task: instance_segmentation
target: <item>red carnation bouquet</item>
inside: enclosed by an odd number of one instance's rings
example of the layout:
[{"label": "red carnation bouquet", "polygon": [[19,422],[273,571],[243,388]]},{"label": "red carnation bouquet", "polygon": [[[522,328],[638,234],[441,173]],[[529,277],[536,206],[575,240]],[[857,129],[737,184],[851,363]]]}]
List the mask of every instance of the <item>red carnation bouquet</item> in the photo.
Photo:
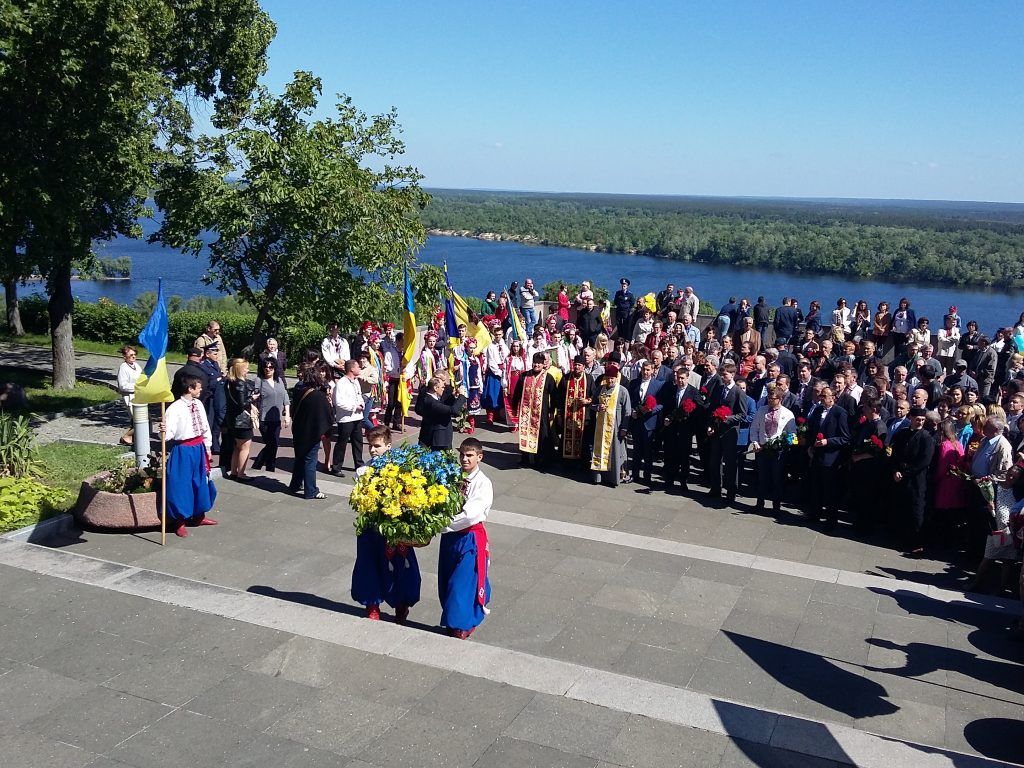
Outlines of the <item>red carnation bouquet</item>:
[{"label": "red carnation bouquet", "polygon": [[688,419],[697,409],[697,403],[691,398],[685,398],[665,421],[665,424],[680,423]]},{"label": "red carnation bouquet", "polygon": [[690,398],[685,398],[682,402],[680,407],[684,414],[687,416],[691,415],[696,409],[697,407],[696,403]]},{"label": "red carnation bouquet", "polygon": [[730,418],[733,414],[732,410],[729,406],[723,405],[715,409],[712,413],[712,419],[720,425]]},{"label": "red carnation bouquet", "polygon": [[644,400],[639,410],[643,413],[650,413],[656,408],[657,404],[656,399],[651,395],[647,395]]}]

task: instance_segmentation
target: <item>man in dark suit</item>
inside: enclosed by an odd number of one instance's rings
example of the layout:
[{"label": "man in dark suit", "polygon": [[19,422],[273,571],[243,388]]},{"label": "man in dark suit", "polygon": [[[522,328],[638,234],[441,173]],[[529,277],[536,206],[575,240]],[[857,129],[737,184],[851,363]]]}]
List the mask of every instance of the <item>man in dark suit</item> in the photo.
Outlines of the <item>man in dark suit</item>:
[{"label": "man in dark suit", "polygon": [[630,422],[633,438],[633,451],[632,470],[634,478],[650,484],[654,453],[654,435],[663,406],[658,394],[666,384],[654,377],[653,363],[646,361],[641,365],[640,377],[629,384],[630,403],[634,404]]},{"label": "man in dark suit", "polygon": [[923,408],[913,408],[909,410],[910,427],[899,431],[893,439],[891,461],[893,469],[894,492],[893,497],[895,518],[902,521],[908,551],[915,556],[924,552],[920,536],[924,518],[928,471],[935,448],[934,440],[924,427],[927,420],[927,411]]},{"label": "man in dark suit", "polygon": [[[711,396],[709,406],[711,423],[708,429],[709,443],[708,474],[709,494],[713,501],[720,502],[723,479],[728,503],[735,503],[737,476],[737,444],[740,427],[745,424],[748,410],[748,397],[735,383],[736,365],[731,362],[725,362],[718,369],[719,385]],[[714,419],[714,413],[721,408],[728,410],[728,415],[723,419]]]},{"label": "man in dark suit", "polygon": [[671,305],[675,296],[675,287],[673,283],[667,284],[665,289],[658,293],[655,298],[657,310],[659,314],[664,313]]},{"label": "man in dark suit", "polygon": [[807,516],[814,522],[820,521],[824,510],[827,531],[833,529],[837,522],[839,471],[850,443],[849,414],[841,407],[836,404],[835,392],[826,386],[821,393],[821,407],[813,412],[808,424],[808,434],[810,442],[809,455]]},{"label": "man in dark suit", "polygon": [[432,450],[451,449],[453,440],[452,418],[462,411],[466,405],[465,390],[460,386],[450,399],[444,397],[446,382],[444,378],[435,376],[427,382],[426,389],[417,403],[417,411],[422,417],[419,439],[419,444]]},{"label": "man in dark suit", "polygon": [[799,414],[806,417],[815,401],[814,396],[815,385],[821,380],[812,375],[811,365],[805,362],[799,364],[796,376],[791,383],[791,390],[796,397],[799,408]]},{"label": "man in dark suit", "polygon": [[784,297],[782,306],[776,309],[773,324],[776,346],[781,340],[787,347],[790,343],[795,332],[798,321],[798,312],[791,305],[791,299],[788,297]]},{"label": "man in dark suit", "polygon": [[887,432],[885,440],[886,446],[890,446],[898,433],[903,430],[909,428],[910,422],[908,413],[910,406],[908,400],[901,400],[895,402],[895,415],[887,421]]},{"label": "man in dark suit", "polygon": [[[690,383],[688,370],[684,365],[675,369],[673,384],[664,386],[660,391],[662,406],[662,430],[664,449],[664,478],[666,491],[671,490],[674,483],[678,478],[683,492],[687,492],[694,438],[706,424],[706,411],[698,388]],[[693,402],[692,412],[688,413],[683,403],[688,400]]]},{"label": "man in dark suit", "polygon": [[781,372],[792,378],[796,375],[798,368],[798,359],[788,348],[785,342],[776,338],[775,347],[779,353],[776,361],[779,365]]}]

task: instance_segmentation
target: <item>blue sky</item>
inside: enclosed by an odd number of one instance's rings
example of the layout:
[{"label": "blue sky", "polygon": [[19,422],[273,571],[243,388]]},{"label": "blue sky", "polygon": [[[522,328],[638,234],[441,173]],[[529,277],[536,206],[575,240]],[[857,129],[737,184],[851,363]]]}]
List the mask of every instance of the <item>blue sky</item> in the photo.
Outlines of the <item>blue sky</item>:
[{"label": "blue sky", "polygon": [[263,0],[278,27],[266,83],[277,92],[296,69],[310,69],[323,79],[326,97],[344,91],[369,114],[397,107],[407,146],[407,161],[425,173],[425,186],[660,194],[907,198],[1024,202],[1024,2],[684,2],[381,2]]}]

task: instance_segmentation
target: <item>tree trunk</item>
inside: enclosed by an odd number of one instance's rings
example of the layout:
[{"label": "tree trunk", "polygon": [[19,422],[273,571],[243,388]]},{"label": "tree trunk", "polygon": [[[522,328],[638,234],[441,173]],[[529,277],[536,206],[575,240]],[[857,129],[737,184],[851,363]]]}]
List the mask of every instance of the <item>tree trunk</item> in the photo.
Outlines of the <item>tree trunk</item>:
[{"label": "tree trunk", "polygon": [[68,390],[73,388],[76,378],[75,362],[72,329],[73,299],[71,287],[71,259],[62,257],[59,264],[54,264],[48,283],[50,296],[48,307],[51,331],[53,374],[53,387],[58,390]]},{"label": "tree trunk", "polygon": [[252,333],[253,355],[258,355],[262,348],[260,345],[266,340],[261,337],[263,328],[269,318],[271,306],[279,290],[279,287],[276,280],[271,279],[268,283],[264,293],[263,300],[258,310]]},{"label": "tree trunk", "polygon": [[4,281],[7,326],[11,335],[16,337],[23,336],[25,332],[21,320],[18,299],[17,281],[14,277]]}]

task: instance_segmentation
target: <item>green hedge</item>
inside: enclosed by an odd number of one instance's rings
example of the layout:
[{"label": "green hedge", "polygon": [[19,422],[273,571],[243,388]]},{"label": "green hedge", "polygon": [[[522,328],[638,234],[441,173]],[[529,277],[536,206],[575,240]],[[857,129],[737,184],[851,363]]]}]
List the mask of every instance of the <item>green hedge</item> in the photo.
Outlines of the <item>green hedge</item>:
[{"label": "green hedge", "polygon": [[[133,308],[115,303],[106,298],[94,303],[75,300],[73,325],[75,337],[117,346],[129,343],[137,343],[138,335],[147,319]],[[169,314],[169,351],[184,353],[203,332],[211,320],[217,320],[221,327],[221,334],[230,355],[237,355],[250,346],[255,317],[254,313],[204,311],[198,312],[180,311]],[[284,324],[278,336],[279,343],[286,352],[289,364],[295,365],[307,347],[319,348],[325,333],[324,325],[316,322]],[[22,321],[27,332],[45,334],[50,332],[46,298],[34,293],[20,301]]]}]

